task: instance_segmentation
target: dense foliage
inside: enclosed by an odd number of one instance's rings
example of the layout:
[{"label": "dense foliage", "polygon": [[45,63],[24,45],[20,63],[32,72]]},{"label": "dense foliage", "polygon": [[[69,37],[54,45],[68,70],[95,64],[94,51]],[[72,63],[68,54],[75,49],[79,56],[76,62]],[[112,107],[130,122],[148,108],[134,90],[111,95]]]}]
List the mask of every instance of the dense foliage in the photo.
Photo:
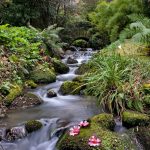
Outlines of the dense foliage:
[{"label": "dense foliage", "polygon": [[147,62],[143,62],[137,59],[131,57],[131,58],[124,57],[117,54],[101,54],[94,57],[90,64],[95,67],[95,71],[88,75],[87,80],[88,85],[86,90],[88,94],[96,96],[101,104],[102,104],[111,112],[119,114],[126,108],[135,109],[139,111],[143,111],[143,102],[147,97],[143,92],[143,87],[144,81],[148,79],[150,75],[150,64]]}]

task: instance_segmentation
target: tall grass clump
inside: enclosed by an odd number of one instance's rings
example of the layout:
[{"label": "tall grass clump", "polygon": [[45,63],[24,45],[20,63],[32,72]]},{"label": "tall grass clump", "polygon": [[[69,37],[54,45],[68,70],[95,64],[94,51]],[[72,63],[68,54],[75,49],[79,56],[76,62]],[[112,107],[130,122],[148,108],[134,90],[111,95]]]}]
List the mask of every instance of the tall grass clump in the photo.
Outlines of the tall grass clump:
[{"label": "tall grass clump", "polygon": [[123,110],[127,108],[134,109],[139,111],[143,111],[143,101],[145,97],[144,92],[143,94],[142,88],[143,82],[147,79],[150,74],[150,64],[146,63],[147,62],[142,62],[133,58],[129,58],[121,56],[118,54],[99,54],[101,55],[97,55],[91,60],[90,64],[96,67],[96,71],[89,74],[87,78],[86,79],[87,84],[87,88],[85,91],[86,93],[97,97],[99,101],[99,103],[103,105],[105,109],[112,113],[119,115]]}]

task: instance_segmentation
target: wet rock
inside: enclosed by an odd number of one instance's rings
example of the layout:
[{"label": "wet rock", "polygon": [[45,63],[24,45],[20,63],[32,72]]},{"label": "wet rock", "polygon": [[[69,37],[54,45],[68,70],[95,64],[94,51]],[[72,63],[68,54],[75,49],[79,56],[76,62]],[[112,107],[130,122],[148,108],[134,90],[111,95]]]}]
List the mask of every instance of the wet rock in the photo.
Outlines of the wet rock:
[{"label": "wet rock", "polygon": [[[80,133],[76,136],[70,136],[68,132],[66,132],[58,143],[57,147],[58,147],[59,150],[95,150],[93,149],[102,150],[132,150],[136,150],[135,146],[136,145],[131,142],[131,139],[127,139],[119,134],[115,132],[111,132],[113,131],[109,128],[113,128],[111,127],[114,126],[113,116],[109,114],[103,113],[105,114],[101,114],[94,117],[89,120],[90,124],[90,126],[86,128],[82,128],[80,129]],[[97,147],[90,147],[88,144],[89,139],[92,135],[96,135],[96,137],[100,139],[103,142]]]},{"label": "wet rock", "polygon": [[24,108],[22,109],[26,108],[33,107],[33,106],[41,104],[43,101],[37,96],[31,93],[29,93],[25,92],[24,94],[19,96],[20,97],[15,98],[13,102],[9,108],[12,109],[19,109],[17,108],[21,109]]},{"label": "wet rock", "polygon": [[26,136],[26,131],[24,127],[14,127],[10,129],[7,129],[6,132],[6,140],[10,141],[14,141],[15,140],[20,139]]},{"label": "wet rock", "polygon": [[79,95],[81,91],[84,87],[83,88],[82,83],[80,83],[72,81],[66,81],[61,85],[60,90],[60,92],[64,95],[71,94],[75,95]]},{"label": "wet rock", "polygon": [[123,123],[124,126],[129,128],[137,126],[141,126],[148,125],[150,123],[150,119],[148,115],[141,113],[133,111],[124,111],[122,115],[122,119]]},{"label": "wet rock", "polygon": [[52,61],[53,66],[56,72],[62,74],[68,73],[69,71],[69,67],[65,64],[60,61],[60,60],[53,58]]},{"label": "wet rock", "polygon": [[30,79],[34,81],[36,83],[51,83],[56,81],[56,76],[53,69],[51,69],[42,65],[38,65],[31,73],[30,71]]},{"label": "wet rock", "polygon": [[52,98],[53,97],[57,97],[57,94],[52,90],[48,90],[47,95],[47,97]]},{"label": "wet rock", "polygon": [[43,124],[42,126],[42,123],[36,120],[31,120],[25,123],[25,128],[29,134],[30,133],[31,133],[36,131],[42,128]]},{"label": "wet rock", "polygon": [[78,63],[78,61],[70,57],[68,57],[67,62],[67,64],[74,64]]}]

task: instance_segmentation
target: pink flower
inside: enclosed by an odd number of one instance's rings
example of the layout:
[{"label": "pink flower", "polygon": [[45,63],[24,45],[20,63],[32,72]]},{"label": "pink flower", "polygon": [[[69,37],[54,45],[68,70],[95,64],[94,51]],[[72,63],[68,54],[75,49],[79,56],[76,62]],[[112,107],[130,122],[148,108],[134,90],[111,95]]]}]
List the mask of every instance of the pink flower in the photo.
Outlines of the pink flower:
[{"label": "pink flower", "polygon": [[80,131],[80,126],[75,126],[71,128],[70,129],[69,135],[72,136],[78,135]]},{"label": "pink flower", "polygon": [[78,124],[80,125],[78,126],[85,127],[89,125],[89,121],[88,123],[85,119],[84,121],[82,121]]},{"label": "pink flower", "polygon": [[101,140],[95,136],[91,136],[93,137],[90,137],[88,144],[91,146],[95,146],[93,147],[98,146],[101,144]]}]

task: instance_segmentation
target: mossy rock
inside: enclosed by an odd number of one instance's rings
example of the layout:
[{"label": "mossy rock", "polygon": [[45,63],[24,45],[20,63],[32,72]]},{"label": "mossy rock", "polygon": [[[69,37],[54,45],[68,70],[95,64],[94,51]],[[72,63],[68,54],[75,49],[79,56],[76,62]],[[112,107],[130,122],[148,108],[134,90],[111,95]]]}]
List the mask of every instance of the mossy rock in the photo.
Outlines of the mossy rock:
[{"label": "mossy rock", "polygon": [[13,85],[12,86],[9,92],[9,94],[5,97],[4,102],[5,106],[7,106],[7,107],[11,105],[15,98],[21,95],[22,93],[23,87],[20,85],[15,84]]},{"label": "mossy rock", "polygon": [[56,81],[56,76],[53,70],[54,69],[51,69],[42,65],[38,65],[31,73],[30,71],[30,79],[34,81],[36,83],[51,83]]},{"label": "mossy rock", "polygon": [[101,127],[106,128],[112,130],[113,130],[115,126],[115,122],[112,114],[102,113],[104,114],[94,116],[92,119],[95,123],[99,124]]},{"label": "mossy rock", "polygon": [[83,88],[82,84],[77,82],[71,81],[66,81],[61,85],[60,90],[60,92],[64,95],[71,94],[75,95],[79,95],[81,90],[83,89]]},{"label": "mossy rock", "polygon": [[91,68],[89,64],[84,64],[86,63],[83,64],[82,63],[79,67],[75,72],[75,74],[81,75],[85,75],[83,74],[90,72]]},{"label": "mossy rock", "polygon": [[38,130],[42,128],[42,123],[36,120],[31,120],[25,123],[25,128],[29,134],[30,133],[31,133]]},{"label": "mossy rock", "polygon": [[31,89],[37,88],[38,85],[32,80],[28,80],[25,82],[25,86],[28,87],[33,88]]},{"label": "mossy rock", "polygon": [[[99,115],[94,117],[90,119],[90,126],[86,128],[81,128],[79,135],[75,136],[70,136],[68,132],[65,133],[58,143],[57,146],[59,150],[132,150],[130,149],[135,150],[135,148],[133,144],[132,145],[131,140],[128,140],[122,136],[116,133],[111,131],[112,130],[107,129],[108,125],[107,123],[112,121],[112,116],[108,114],[108,117],[107,114],[101,114]],[[89,139],[92,135],[96,135],[97,137],[101,139],[102,142],[100,146],[96,147],[91,147],[88,145],[88,141]],[[107,117],[108,121],[103,118]],[[107,122],[105,127],[105,125],[104,120]],[[101,126],[100,122],[102,122],[103,125]],[[98,121],[99,119],[99,123],[97,123]]]},{"label": "mossy rock", "polygon": [[81,75],[76,77],[71,81],[74,81],[80,83],[84,83],[84,77],[85,79],[84,75]]},{"label": "mossy rock", "polygon": [[69,67],[65,64],[63,63],[59,60],[55,58],[53,58],[52,61],[53,66],[56,72],[60,74],[64,74],[69,72]]},{"label": "mossy rock", "polygon": [[148,125],[150,122],[149,123],[150,119],[149,116],[145,114],[133,111],[124,111],[122,115],[123,125],[129,128],[137,126],[141,126]]}]

